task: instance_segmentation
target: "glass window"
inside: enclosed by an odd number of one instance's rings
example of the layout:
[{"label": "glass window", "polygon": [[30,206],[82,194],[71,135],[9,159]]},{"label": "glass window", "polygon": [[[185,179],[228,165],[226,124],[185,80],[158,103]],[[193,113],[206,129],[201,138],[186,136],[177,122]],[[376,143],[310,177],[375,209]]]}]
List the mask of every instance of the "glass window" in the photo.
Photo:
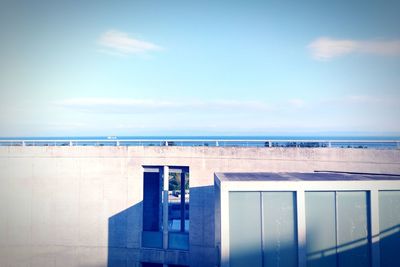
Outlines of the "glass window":
[{"label": "glass window", "polygon": [[398,256],[399,252],[400,242],[400,191],[379,191],[379,216],[380,238],[380,266],[383,267],[396,266],[400,266],[400,257]]},{"label": "glass window", "polygon": [[337,267],[336,244],[336,203],[335,192],[305,192],[306,224],[306,235],[307,263],[307,267],[317,267],[321,266],[332,267]]},{"label": "glass window", "polygon": [[342,267],[361,267],[370,266],[370,246],[369,241],[370,237],[369,230],[370,229],[368,216],[369,202],[369,196],[367,192],[363,191],[358,191],[356,192],[337,192],[336,195],[337,210],[336,215],[337,231],[337,240],[338,266]]},{"label": "glass window", "polygon": [[188,232],[189,228],[189,173],[187,168],[171,168],[169,173],[168,204],[168,230],[173,231]]},{"label": "glass window", "polygon": [[144,171],[143,188],[143,223],[142,242],[142,246],[145,247],[162,248],[163,242],[163,236],[161,231],[162,221],[162,206],[161,200],[162,198],[161,194],[162,186],[162,177],[160,174],[160,168],[156,167],[148,168],[146,167]]},{"label": "glass window", "polygon": [[160,231],[160,216],[161,208],[160,210],[161,196],[161,181],[159,172],[144,172],[143,202],[143,231]]},{"label": "glass window", "polygon": [[297,228],[296,205],[296,196],[294,192],[262,192],[262,222],[263,232],[262,236],[263,248],[263,266],[275,266],[286,267],[297,266],[298,259],[297,250]]},{"label": "glass window", "polygon": [[369,216],[368,212],[369,208],[369,194],[365,191],[338,191],[334,192],[306,192],[305,196],[306,214],[307,266],[321,266],[358,267],[370,266],[370,233]]},{"label": "glass window", "polygon": [[229,266],[233,267],[250,266],[262,266],[262,252],[261,209],[260,192],[229,192],[229,252],[230,250]]},{"label": "glass window", "polygon": [[294,192],[234,192],[229,192],[229,265],[233,267],[248,266],[275,266],[286,267],[297,266],[298,259],[297,248],[297,228],[296,205],[296,196]]},{"label": "glass window", "polygon": [[[158,166],[159,167],[144,166],[143,201],[143,220],[142,243],[142,247],[162,248],[165,244],[163,242],[163,227],[165,226],[168,230],[168,247],[174,249],[182,249],[187,250],[189,241],[188,233],[189,229],[189,167],[169,167],[169,168]],[[165,181],[163,173],[168,170],[167,178]],[[169,219],[164,221],[166,214]],[[167,210],[167,214],[162,213]]]}]

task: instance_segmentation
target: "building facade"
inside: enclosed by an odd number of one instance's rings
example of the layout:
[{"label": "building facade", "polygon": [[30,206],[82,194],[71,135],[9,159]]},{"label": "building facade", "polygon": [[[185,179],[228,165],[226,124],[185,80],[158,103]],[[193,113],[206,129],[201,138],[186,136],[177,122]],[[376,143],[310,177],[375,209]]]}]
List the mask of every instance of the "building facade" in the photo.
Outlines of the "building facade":
[{"label": "building facade", "polygon": [[331,148],[293,148],[257,147],[248,148],[230,147],[179,147],[175,146],[161,147],[156,146],[108,147],[19,147],[0,147],[0,266],[145,266],[218,266],[220,257],[219,249],[216,243],[214,174],[220,172],[297,172],[334,171],[372,173],[400,174],[400,150],[351,149]]}]

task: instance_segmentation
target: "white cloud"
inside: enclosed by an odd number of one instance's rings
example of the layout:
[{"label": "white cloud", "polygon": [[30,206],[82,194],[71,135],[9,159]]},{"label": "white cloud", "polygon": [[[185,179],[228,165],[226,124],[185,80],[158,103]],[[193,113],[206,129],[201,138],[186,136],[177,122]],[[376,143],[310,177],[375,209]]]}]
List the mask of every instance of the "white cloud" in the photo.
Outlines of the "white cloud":
[{"label": "white cloud", "polygon": [[114,30],[110,30],[102,34],[98,40],[98,44],[107,49],[105,50],[99,50],[109,54],[118,54],[122,55],[137,54],[142,54],[148,52],[155,51],[159,51],[163,49],[163,48],[155,44],[145,41],[137,39],[130,37],[128,33],[118,31]]},{"label": "white cloud", "polygon": [[314,58],[318,60],[328,60],[332,58],[352,53],[364,53],[380,55],[395,56],[400,56],[400,40],[384,40],[380,41],[372,40],[365,40],[363,41],[347,39],[337,39],[322,37],[317,39],[310,43],[308,47],[309,47]]}]

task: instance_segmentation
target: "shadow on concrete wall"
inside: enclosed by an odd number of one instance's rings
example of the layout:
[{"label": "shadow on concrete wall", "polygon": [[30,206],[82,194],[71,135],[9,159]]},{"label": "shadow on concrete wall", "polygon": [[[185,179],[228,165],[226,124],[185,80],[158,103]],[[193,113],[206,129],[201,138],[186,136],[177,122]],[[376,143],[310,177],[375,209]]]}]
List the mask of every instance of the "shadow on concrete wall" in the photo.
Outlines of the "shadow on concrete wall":
[{"label": "shadow on concrete wall", "polygon": [[[373,246],[377,246],[379,243],[368,243],[366,239],[360,239],[342,245],[329,248],[308,254],[306,267],[363,267],[372,266],[372,260],[371,255]],[[230,267],[247,267],[249,261],[254,262],[255,257],[260,257],[257,266],[282,267],[297,266],[297,257],[294,261],[280,256],[285,255],[290,255],[291,249],[282,243],[276,246],[270,246],[264,249],[264,255],[275,256],[273,260],[261,259],[261,248],[255,246],[251,249],[237,253],[230,260]],[[400,266],[400,224],[381,232],[379,244],[380,248],[380,267],[389,267]],[[221,264],[226,263],[226,259],[221,259]],[[262,263],[264,260],[264,266]]]},{"label": "shadow on concrete wall", "polygon": [[109,218],[108,223],[108,254],[107,267],[118,267],[135,266],[135,264],[138,260],[138,248],[140,245],[138,236],[141,232],[137,230],[141,225],[142,202],[134,205],[129,208],[118,213]]},{"label": "shadow on concrete wall", "polygon": [[[360,239],[338,246],[326,249],[306,255],[309,259],[307,266],[316,267],[323,266],[349,266],[353,267],[358,266],[363,267],[372,265],[371,256],[373,247],[379,245],[380,249],[380,266],[385,267],[400,266],[400,256],[399,252],[400,240],[400,225],[396,225],[381,232],[379,244],[376,241],[375,243],[369,242],[368,244],[366,239]],[[366,244],[359,244],[364,243]]]},{"label": "shadow on concrete wall", "polygon": [[[141,236],[143,221],[143,202],[140,202],[114,215],[108,219],[108,252],[107,267],[113,267],[137,266],[135,264],[140,261]],[[214,186],[204,186],[202,187],[194,187],[190,188],[190,202],[189,207],[190,229],[189,244],[202,244],[208,248],[213,246],[215,238],[214,215]],[[190,248],[190,266],[215,266],[216,262],[216,251],[204,250],[198,246]],[[176,264],[179,259],[170,259],[172,263]]]}]

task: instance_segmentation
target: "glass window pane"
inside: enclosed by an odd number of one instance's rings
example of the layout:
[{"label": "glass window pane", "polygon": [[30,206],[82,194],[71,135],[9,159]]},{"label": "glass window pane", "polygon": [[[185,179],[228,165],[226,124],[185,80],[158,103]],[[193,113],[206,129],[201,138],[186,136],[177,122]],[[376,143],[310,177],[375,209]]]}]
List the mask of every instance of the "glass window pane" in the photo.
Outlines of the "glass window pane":
[{"label": "glass window pane", "polygon": [[295,207],[295,192],[262,192],[263,204],[263,237],[264,259],[263,267],[284,267],[297,266],[297,221]]},{"label": "glass window pane", "polygon": [[305,192],[306,230],[307,267],[317,267],[321,266],[328,267],[336,267],[336,240],[335,197],[335,192]]},{"label": "glass window pane", "polygon": [[160,231],[160,214],[161,208],[160,210],[161,192],[161,186],[160,182],[161,182],[160,176],[158,172],[144,172],[143,203],[143,231]]},{"label": "glass window pane", "polygon": [[369,196],[367,192],[363,191],[340,191],[336,192],[306,192],[306,215],[307,247],[307,266],[338,266],[342,267],[365,266],[370,266],[370,246],[369,242],[370,234],[369,217],[368,213],[369,207]]},{"label": "glass window pane", "polygon": [[379,211],[380,219],[379,217],[380,235],[380,253],[381,267],[400,266],[400,258],[399,254],[400,242],[400,191],[379,191]]},{"label": "glass window pane", "polygon": [[337,192],[337,241],[338,263],[340,267],[361,267],[370,266],[369,228],[368,211],[368,193],[364,191],[358,191],[356,192]]},{"label": "glass window pane", "polygon": [[229,235],[230,251],[229,266],[234,267],[250,266],[255,267],[262,267],[261,234],[261,209],[260,192],[229,192]]},{"label": "glass window pane", "polygon": [[187,232],[189,229],[189,173],[184,171],[180,172],[170,172],[169,177],[168,207],[168,227],[169,231],[183,231]]}]

